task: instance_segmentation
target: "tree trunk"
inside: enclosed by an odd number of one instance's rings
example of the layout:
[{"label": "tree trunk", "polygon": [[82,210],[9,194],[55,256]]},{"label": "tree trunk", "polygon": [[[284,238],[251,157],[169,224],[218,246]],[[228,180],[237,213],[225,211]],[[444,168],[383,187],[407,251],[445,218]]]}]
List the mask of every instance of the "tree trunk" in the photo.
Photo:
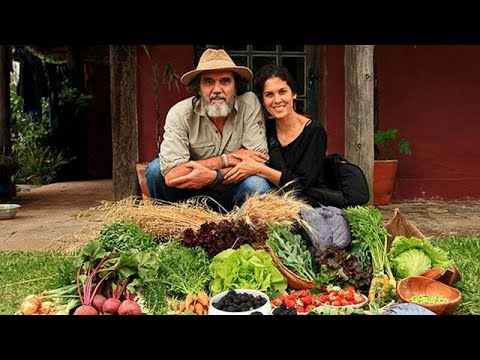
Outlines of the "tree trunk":
[{"label": "tree trunk", "polygon": [[373,63],[374,45],[346,45],[344,58],[345,74],[345,157],[350,161],[358,165],[364,172],[369,186],[370,196],[370,204],[373,196],[374,142],[373,144],[374,121],[374,68]]},{"label": "tree trunk", "polygon": [[0,155],[11,156],[11,135],[10,96],[9,88],[10,84],[11,59],[10,52],[10,45],[0,45]]},{"label": "tree trunk", "polygon": [[111,99],[112,139],[113,154],[112,167],[113,193],[113,200],[119,200],[131,196],[140,194],[136,171],[136,165],[138,157],[138,134],[136,104],[136,45],[110,45],[110,77]]}]

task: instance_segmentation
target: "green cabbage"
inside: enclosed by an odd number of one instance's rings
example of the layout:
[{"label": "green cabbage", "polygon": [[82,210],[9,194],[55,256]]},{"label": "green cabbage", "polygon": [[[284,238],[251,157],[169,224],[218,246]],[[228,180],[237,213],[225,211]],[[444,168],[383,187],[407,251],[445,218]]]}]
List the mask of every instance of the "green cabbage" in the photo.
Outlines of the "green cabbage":
[{"label": "green cabbage", "polygon": [[416,249],[411,249],[403,252],[394,259],[393,264],[394,268],[396,272],[396,276],[401,279],[411,276],[415,276],[420,274],[430,269],[431,267],[431,263],[430,259],[422,250]]},{"label": "green cabbage", "polygon": [[[396,274],[397,278],[402,278],[417,275],[431,268],[439,266],[445,269],[451,267],[452,263],[448,258],[448,253],[442,249],[432,246],[427,238],[422,240],[414,237],[408,238],[401,236],[397,236],[393,241],[389,256]],[[430,263],[428,267],[421,271],[427,264],[425,260],[420,259],[426,257],[427,257]],[[407,252],[412,252],[410,255],[402,255]],[[424,254],[424,256],[420,256],[419,252]],[[412,250],[418,250],[413,252],[412,251]]]},{"label": "green cabbage", "polygon": [[263,291],[272,298],[284,291],[287,287],[287,282],[285,278],[274,264],[270,255],[263,250],[254,250],[250,245],[246,244],[236,250],[230,249],[221,252],[214,257],[209,267],[210,272],[214,279],[210,282],[210,290],[214,296],[221,292],[232,289],[251,289]]}]

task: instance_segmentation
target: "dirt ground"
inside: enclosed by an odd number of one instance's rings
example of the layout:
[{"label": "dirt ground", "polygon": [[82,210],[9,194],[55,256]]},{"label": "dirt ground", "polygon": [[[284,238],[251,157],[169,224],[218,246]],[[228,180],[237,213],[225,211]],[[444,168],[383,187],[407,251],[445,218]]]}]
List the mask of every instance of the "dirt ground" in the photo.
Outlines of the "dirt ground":
[{"label": "dirt ground", "polygon": [[[84,227],[95,223],[98,219],[90,217],[77,218],[76,215],[82,211],[100,205],[102,200],[112,200],[112,180],[95,180],[91,181],[57,183],[35,188],[21,190],[17,194],[16,198],[8,202],[21,204],[16,217],[10,220],[0,220],[0,251],[11,250],[48,250],[59,237],[76,232]],[[379,207],[386,221],[392,217],[394,208],[399,208],[402,215],[408,220],[415,224],[424,235],[434,237],[446,237],[452,235],[480,235],[480,201],[414,201],[416,202],[393,203],[389,205]]]},{"label": "dirt ground", "polygon": [[21,190],[14,199],[8,202],[22,205],[14,219],[6,220],[0,220],[0,250],[47,250],[56,239],[63,235],[73,233],[97,220],[91,217],[76,218],[77,214],[92,207],[100,205],[102,200],[113,200],[112,180],[96,180],[94,181],[66,182],[51,184],[35,188]]}]

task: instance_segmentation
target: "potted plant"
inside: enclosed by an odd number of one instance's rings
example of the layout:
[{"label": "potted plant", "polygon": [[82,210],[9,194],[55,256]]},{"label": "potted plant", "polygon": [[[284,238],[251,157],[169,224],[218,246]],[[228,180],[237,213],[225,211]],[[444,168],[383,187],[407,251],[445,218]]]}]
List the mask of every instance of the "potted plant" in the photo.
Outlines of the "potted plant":
[{"label": "potted plant", "polygon": [[386,130],[376,130],[374,133],[375,158],[374,165],[374,188],[373,205],[385,205],[391,202],[398,164],[398,157],[400,153],[411,155],[410,142],[402,138],[398,138],[398,129],[388,129]]}]

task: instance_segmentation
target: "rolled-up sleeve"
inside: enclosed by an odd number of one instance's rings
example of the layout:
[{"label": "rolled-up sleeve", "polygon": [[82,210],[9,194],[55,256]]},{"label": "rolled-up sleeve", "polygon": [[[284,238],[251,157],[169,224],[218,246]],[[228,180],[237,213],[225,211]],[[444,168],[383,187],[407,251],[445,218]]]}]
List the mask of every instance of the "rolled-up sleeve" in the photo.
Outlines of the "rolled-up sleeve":
[{"label": "rolled-up sleeve", "polygon": [[179,112],[173,107],[166,116],[164,138],[161,145],[159,155],[160,159],[161,171],[164,176],[173,168],[183,164],[190,160],[190,155],[188,137],[188,122],[187,115]]}]

